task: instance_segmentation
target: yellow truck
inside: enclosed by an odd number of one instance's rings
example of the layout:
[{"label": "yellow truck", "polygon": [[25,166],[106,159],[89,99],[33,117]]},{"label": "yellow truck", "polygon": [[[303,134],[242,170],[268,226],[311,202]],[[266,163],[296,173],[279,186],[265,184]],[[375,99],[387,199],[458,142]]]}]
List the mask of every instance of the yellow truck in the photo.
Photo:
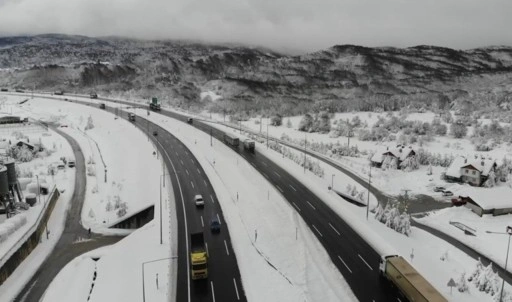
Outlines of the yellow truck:
[{"label": "yellow truck", "polygon": [[396,255],[392,255],[388,256],[383,256],[380,262],[379,269],[382,276],[383,276],[393,283],[409,301],[420,302],[448,302],[448,300],[441,295],[426,279],[417,272],[415,268],[406,261],[403,257]]},{"label": "yellow truck", "polygon": [[203,232],[191,233],[191,247],[190,251],[191,269],[191,277],[193,280],[204,279],[208,278],[208,256],[205,247]]}]

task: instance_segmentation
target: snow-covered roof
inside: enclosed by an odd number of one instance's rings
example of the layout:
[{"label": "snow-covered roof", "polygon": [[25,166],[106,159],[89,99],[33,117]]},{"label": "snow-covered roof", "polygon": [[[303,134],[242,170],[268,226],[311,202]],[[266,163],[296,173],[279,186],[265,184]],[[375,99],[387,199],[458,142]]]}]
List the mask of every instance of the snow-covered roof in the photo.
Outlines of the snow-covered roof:
[{"label": "snow-covered roof", "polygon": [[468,160],[468,162],[462,166],[460,167],[463,168],[471,166],[478,170],[483,176],[487,176],[492,168],[495,164],[495,160],[491,159],[487,159],[477,158],[472,160]]},{"label": "snow-covered roof", "polygon": [[512,189],[507,186],[502,186],[498,187],[488,188],[473,187],[469,187],[465,188],[459,192],[458,196],[470,198],[482,208],[482,209],[486,210],[495,209],[508,208],[512,208]]},{"label": "snow-covered roof", "polygon": [[371,161],[377,163],[382,163],[384,158],[384,153],[380,150],[376,152],[372,155]]},{"label": "snow-covered roof", "polygon": [[402,146],[398,146],[394,148],[391,148],[383,153],[386,154],[391,155],[402,161],[406,159],[410,154],[410,153],[414,152],[414,151],[411,146],[407,147]]},{"label": "snow-covered roof", "polygon": [[466,158],[462,156],[457,156],[459,157],[455,157],[451,164],[445,172],[446,176],[448,176],[456,178],[460,178],[461,176],[461,167],[465,164]]}]

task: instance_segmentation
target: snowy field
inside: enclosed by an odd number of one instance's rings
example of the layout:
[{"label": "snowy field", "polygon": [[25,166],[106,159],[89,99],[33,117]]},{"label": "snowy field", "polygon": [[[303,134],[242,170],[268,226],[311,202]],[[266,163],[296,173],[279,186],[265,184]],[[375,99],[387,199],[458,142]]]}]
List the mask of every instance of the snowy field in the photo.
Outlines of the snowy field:
[{"label": "snowy field", "polygon": [[[332,280],[318,281],[317,277],[334,276],[342,279],[313,235],[284,200],[277,202],[279,193],[270,191],[270,184],[256,182],[254,196],[265,195],[257,199],[274,198],[271,208],[252,208],[255,202],[236,201],[236,193],[227,188],[243,187],[245,192],[250,192],[251,184],[243,184],[242,176],[238,178],[227,176],[220,170],[226,170],[228,175],[233,175],[233,170],[239,169],[243,171],[244,179],[253,169],[254,179],[264,180],[251,166],[241,160],[236,168],[229,166],[237,164],[231,160],[222,165],[222,157],[233,159],[230,149],[222,151],[223,144],[214,142],[213,148],[209,149],[209,139],[200,140],[208,143],[201,148],[194,147],[194,142],[189,138],[206,134],[186,131],[198,131],[185,124],[152,114],[150,117],[168,128],[190,147],[207,172],[222,204],[224,213],[229,224],[234,248],[238,258],[247,297],[252,301],[268,300],[267,295],[270,288],[276,288],[275,284],[285,284],[279,290],[284,298],[276,301],[297,301],[290,298],[300,298],[307,294],[312,295],[310,301],[317,301],[317,296],[312,293],[321,293],[324,301],[344,301],[348,297],[353,297],[349,289],[342,290],[329,284]],[[491,301],[491,296],[483,294],[470,285],[470,293],[459,294],[455,289],[452,297],[446,284],[450,278],[457,279],[463,271],[469,273],[474,269],[475,261],[457,249],[420,230],[414,228],[410,237],[398,234],[372,219],[367,224],[364,220],[366,210],[347,204],[328,192],[326,186],[330,184],[330,176],[324,179],[318,178],[310,173],[304,178],[299,176],[303,174],[302,168],[293,163],[281,160],[281,155],[269,151],[268,155],[273,156],[289,171],[295,175],[302,181],[308,181],[316,192],[322,192],[321,199],[329,199],[330,205],[337,202],[336,211],[349,209],[359,224],[366,223],[375,236],[380,237],[406,257],[451,301]],[[276,227],[275,218],[278,227],[282,219],[292,220],[291,225],[297,226],[300,231],[298,238],[301,249],[297,249],[295,240],[283,241],[278,247],[272,237]],[[292,276],[294,281],[292,285],[283,281],[283,275],[257,264],[262,260],[260,255],[256,250],[262,251],[285,276]],[[297,250],[297,259],[303,259],[303,273],[297,274],[297,267],[292,267],[281,254],[286,254]],[[294,239],[295,228],[288,230],[285,225],[281,231]],[[262,212],[273,213],[263,224],[259,218]],[[258,228],[258,240],[254,243],[253,230]],[[335,175],[335,186],[345,186],[336,182],[337,177],[342,183],[342,176]],[[91,265],[84,265],[86,274],[91,272]],[[148,226],[134,233],[148,231],[152,226]],[[256,151],[265,150],[259,144]],[[260,189],[265,185],[270,193]],[[317,273],[310,275],[311,269],[316,269]],[[215,168],[210,164],[215,157]],[[138,295],[137,290],[133,289],[133,296]],[[309,182],[315,178],[314,185]],[[257,205],[265,207],[267,203]],[[319,259],[323,259],[321,263],[316,263]],[[315,263],[311,263],[311,259],[315,259]],[[238,256],[242,253],[244,257]]]}]

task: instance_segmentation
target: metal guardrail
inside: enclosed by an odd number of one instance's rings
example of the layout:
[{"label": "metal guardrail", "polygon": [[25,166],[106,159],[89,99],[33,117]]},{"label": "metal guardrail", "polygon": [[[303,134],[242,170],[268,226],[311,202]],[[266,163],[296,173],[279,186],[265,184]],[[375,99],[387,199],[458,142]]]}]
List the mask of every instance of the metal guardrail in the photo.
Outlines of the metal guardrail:
[{"label": "metal guardrail", "polygon": [[45,213],[56,190],[57,190],[56,185],[54,185],[51,192],[48,196],[45,203],[43,208],[39,214],[37,219],[34,223],[20,239],[9,249],[7,253],[0,257],[0,267],[2,267],[9,258],[20,248],[23,243],[27,241],[29,237],[33,235],[34,231],[35,233]]}]

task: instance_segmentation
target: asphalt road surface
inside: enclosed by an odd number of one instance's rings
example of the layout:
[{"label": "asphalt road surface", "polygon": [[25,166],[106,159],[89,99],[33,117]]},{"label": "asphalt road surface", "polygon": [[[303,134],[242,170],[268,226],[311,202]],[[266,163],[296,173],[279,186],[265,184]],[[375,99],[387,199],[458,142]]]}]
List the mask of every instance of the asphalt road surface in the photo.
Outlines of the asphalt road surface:
[{"label": "asphalt road surface", "polygon": [[[232,148],[253,165],[256,169],[274,185],[303,218],[312,231],[322,244],[330,256],[332,261],[342,274],[356,296],[361,301],[375,302],[382,301],[405,301],[400,293],[387,282],[380,277],[378,268],[380,259],[380,255],[375,251],[334,212],[305,186],[284,170],[262,155],[257,152],[251,153],[238,146],[238,148]],[[223,141],[223,132],[195,119],[191,125],[207,133],[211,133],[216,138]],[[162,110],[161,114],[186,122],[187,117],[176,113]]]},{"label": "asphalt road surface", "polygon": [[88,231],[83,228],[81,224],[81,212],[85,196],[86,182],[84,157],[79,145],[71,136],[57,129],[54,129],[69,142],[73,150],[76,161],[75,172],[75,186],[65,224],[65,228],[62,235],[53,251],[18,295],[14,301],[24,301],[31,302],[40,300],[51,282],[64,266],[76,257],[82,254],[100,247],[113,244],[124,238],[119,236],[104,236],[97,234],[92,234],[91,240],[83,241],[79,241],[82,239],[88,239]]},{"label": "asphalt road surface", "polygon": [[[178,260],[177,301],[247,301],[245,295],[235,255],[233,251],[227,225],[222,214],[222,210],[209,180],[201,166],[186,146],[170,133],[138,115],[134,124],[148,135],[163,156],[164,161],[169,171],[175,197],[178,222]],[[202,280],[191,280],[189,268],[189,250],[190,240],[189,233],[203,232],[209,257],[208,262],[208,279]],[[221,229],[220,233],[215,234],[210,231],[210,222],[215,216],[221,223]],[[107,106],[107,110],[127,120],[127,112]],[[196,207],[194,200],[195,194],[202,194],[205,203],[204,207]],[[153,136],[155,129],[158,134]]]}]

